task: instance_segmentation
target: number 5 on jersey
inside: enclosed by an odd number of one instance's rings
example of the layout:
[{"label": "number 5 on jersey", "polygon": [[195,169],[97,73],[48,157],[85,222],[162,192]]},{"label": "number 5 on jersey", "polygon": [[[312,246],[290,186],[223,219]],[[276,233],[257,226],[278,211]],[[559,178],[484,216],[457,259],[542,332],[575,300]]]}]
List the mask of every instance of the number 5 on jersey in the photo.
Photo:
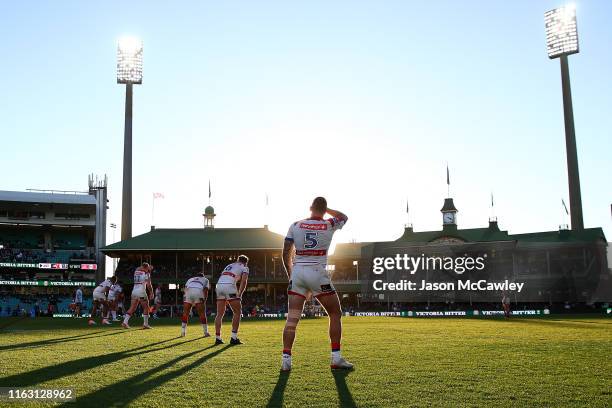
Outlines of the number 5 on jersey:
[{"label": "number 5 on jersey", "polygon": [[317,247],[318,243],[316,238],[317,236],[317,232],[306,232],[305,235],[304,244],[304,248],[307,249],[312,249]]}]

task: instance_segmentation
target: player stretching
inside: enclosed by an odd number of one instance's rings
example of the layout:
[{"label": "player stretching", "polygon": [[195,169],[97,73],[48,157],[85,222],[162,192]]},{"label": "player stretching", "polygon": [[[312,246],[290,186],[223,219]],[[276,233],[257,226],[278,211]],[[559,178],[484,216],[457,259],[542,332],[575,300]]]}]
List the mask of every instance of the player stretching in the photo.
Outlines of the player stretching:
[{"label": "player stretching", "polygon": [[189,279],[185,285],[184,302],[184,306],[182,318],[181,337],[185,336],[190,313],[192,306],[196,307],[203,330],[203,337],[210,337],[208,329],[206,313],[206,309],[205,307],[210,287],[209,280],[204,276],[204,272],[201,272],[200,274]]},{"label": "player stretching", "polygon": [[107,320],[109,317],[109,313],[112,315],[112,321],[120,321],[117,318],[117,306],[119,302],[123,302],[124,295],[123,290],[119,282],[112,285],[108,293],[109,312],[107,313]]},{"label": "player stretching", "polygon": [[96,287],[93,292],[93,304],[90,318],[88,322],[89,325],[95,325],[95,318],[98,308],[101,307],[102,324],[108,325],[111,324],[106,317],[108,305],[107,299],[107,295],[111,287],[117,280],[116,276],[112,276],[112,277],[105,280]]},{"label": "player stretching", "polygon": [[[227,265],[223,271],[216,285],[217,305],[217,314],[215,320],[216,339],[215,344],[223,344],[221,333],[222,320],[224,316],[228,302],[233,313],[232,324],[232,331],[230,343],[231,345],[243,344],[237,337],[242,312],[241,303],[241,299],[247,285],[249,270],[247,266],[249,259],[244,255],[240,255],[237,262]],[[237,288],[237,282],[240,282],[240,289]]]},{"label": "player stretching", "polygon": [[[348,219],[343,213],[327,208],[326,198],[316,197],[310,207],[311,217],[292,224],[285,239],[282,259],[289,279],[288,294],[288,312],[286,324],[283,333],[283,350],[281,371],[291,371],[291,352],[296,334],[296,330],[307,298],[313,295],[325,309],[329,318],[329,334],[331,342],[331,369],[352,369],[353,365],[342,358],[340,350],[341,334],[341,311],[340,302],[326,269],[327,259],[327,254],[334,232],[342,228]],[[326,213],[333,217],[326,220],[322,219]],[[291,259],[294,246],[295,256],[292,264]]]},{"label": "player stretching", "polygon": [[149,300],[152,296],[153,292],[150,275],[153,269],[152,266],[145,262],[134,271],[134,285],[131,296],[131,304],[130,308],[126,313],[121,327],[129,328],[129,320],[131,316],[136,310],[139,304],[141,304],[143,316],[143,329],[151,329],[148,323],[149,313]]}]

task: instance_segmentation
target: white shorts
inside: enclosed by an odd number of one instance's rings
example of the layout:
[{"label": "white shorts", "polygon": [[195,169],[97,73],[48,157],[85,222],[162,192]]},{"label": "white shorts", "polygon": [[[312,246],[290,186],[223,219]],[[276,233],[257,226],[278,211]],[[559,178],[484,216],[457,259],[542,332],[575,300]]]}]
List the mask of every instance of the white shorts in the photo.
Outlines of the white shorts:
[{"label": "white shorts", "polygon": [[215,288],[216,292],[217,300],[231,300],[238,299],[238,292],[237,288],[235,284],[225,283],[218,283]]},{"label": "white shorts", "polygon": [[302,264],[296,264],[293,268],[290,282],[289,280],[288,293],[290,295],[296,295],[307,298],[311,295],[315,297],[318,297],[335,294],[336,292],[328,273],[323,265],[313,264],[314,265]]},{"label": "white shorts", "polygon": [[105,301],[106,299],[106,297],[104,291],[102,291],[94,290],[93,295],[93,300],[96,301]]},{"label": "white shorts", "polygon": [[194,305],[205,302],[204,301],[204,295],[203,290],[196,288],[186,288],[183,301],[184,303],[188,303],[192,305]]},{"label": "white shorts", "polygon": [[131,298],[134,299],[138,299],[143,300],[148,299],[148,298],[144,285],[137,285],[139,286],[134,286],[134,287],[131,294]]}]

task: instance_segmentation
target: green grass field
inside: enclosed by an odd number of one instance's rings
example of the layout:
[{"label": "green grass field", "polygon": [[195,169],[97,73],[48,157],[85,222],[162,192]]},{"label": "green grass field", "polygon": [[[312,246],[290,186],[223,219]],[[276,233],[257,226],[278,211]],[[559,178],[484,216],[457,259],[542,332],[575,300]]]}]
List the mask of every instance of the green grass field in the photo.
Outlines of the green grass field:
[{"label": "green grass field", "polygon": [[[330,371],[326,318],[303,320],[300,324],[293,357],[293,371],[288,375],[279,374],[282,321],[243,321],[240,336],[246,345],[213,347],[213,338],[202,339],[200,326],[193,320],[186,338],[178,338],[178,320],[153,321],[154,329],[147,331],[114,327],[87,327],[85,319],[0,320],[0,387],[75,387],[78,400],[65,406],[102,407],[131,405],[152,407],[231,406],[349,407],[432,406],[579,406],[612,407],[612,319],[587,317],[567,318],[528,318],[506,321],[499,319],[353,317],[344,319],[343,355],[357,366],[349,374]],[[226,322],[224,329],[227,336],[230,326]],[[132,325],[142,321],[134,317]]]}]

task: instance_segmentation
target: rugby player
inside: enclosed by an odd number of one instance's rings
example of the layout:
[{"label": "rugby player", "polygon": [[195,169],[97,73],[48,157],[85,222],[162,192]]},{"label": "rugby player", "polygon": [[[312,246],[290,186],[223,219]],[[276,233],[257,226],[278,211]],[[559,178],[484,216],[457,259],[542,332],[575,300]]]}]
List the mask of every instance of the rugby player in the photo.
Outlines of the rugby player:
[{"label": "rugby player", "polygon": [[121,327],[129,328],[129,320],[131,316],[136,310],[139,305],[142,307],[143,319],[143,329],[151,329],[148,323],[149,315],[149,300],[152,296],[153,292],[151,281],[151,272],[153,271],[153,267],[149,264],[145,262],[134,271],[134,286],[131,295],[131,304],[130,308],[126,313]]},{"label": "rugby player", "polygon": [[204,275],[204,271],[199,274],[191,278],[187,281],[185,286],[183,314],[181,320],[181,337],[185,337],[190,312],[192,307],[196,307],[203,330],[203,337],[210,337],[210,334],[208,330],[206,311],[206,302],[210,288],[210,282]]},{"label": "rugby player", "polygon": [[511,300],[509,295],[507,291],[503,290],[505,291],[502,291],[502,304],[505,318],[510,318],[511,314],[510,306]]},{"label": "rugby player", "polygon": [[[226,266],[221,275],[216,285],[217,307],[217,314],[215,320],[215,328],[216,336],[215,345],[222,344],[221,332],[222,320],[228,303],[233,313],[232,324],[232,330],[230,344],[234,345],[243,344],[237,336],[242,312],[241,299],[247,285],[249,270],[247,266],[249,259],[244,255],[240,255],[237,261]],[[240,288],[237,287],[237,282],[240,282]]]},{"label": "rugby player", "polygon": [[83,286],[79,286],[76,291],[75,294],[74,302],[75,306],[74,309],[76,319],[77,318],[81,318],[81,311],[83,300]]},{"label": "rugby player", "polygon": [[154,306],[150,309],[152,309],[153,317],[154,319],[158,319],[157,313],[162,303],[162,291],[161,286],[157,286],[155,290],[154,302]]},{"label": "rugby player", "polygon": [[106,317],[108,305],[107,296],[111,286],[117,281],[117,276],[112,276],[111,278],[107,278],[96,287],[93,292],[93,304],[90,318],[88,322],[89,325],[96,325],[95,318],[98,308],[101,307],[102,324],[108,325],[111,324]]},{"label": "rugby player", "polygon": [[[310,207],[311,217],[294,223],[290,227],[284,242],[282,261],[289,279],[288,294],[288,311],[286,323],[283,333],[283,349],[281,371],[291,371],[291,354],[297,328],[305,302],[310,296],[314,296],[326,311],[329,319],[329,335],[331,342],[331,369],[352,369],[353,365],[341,357],[340,347],[342,327],[341,322],[341,309],[339,299],[326,270],[327,254],[334,233],[345,225],[348,219],[346,215],[338,211],[327,208],[327,200],[322,197],[316,197]],[[332,218],[322,219],[327,212]],[[292,262],[292,254],[295,247],[295,255]]]},{"label": "rugby player", "polygon": [[122,287],[119,281],[113,285],[111,287],[108,293],[109,312],[107,314],[107,319],[109,318],[109,314],[113,315],[112,316],[112,321],[120,321],[117,318],[117,307],[120,302],[123,302],[124,296]]}]

